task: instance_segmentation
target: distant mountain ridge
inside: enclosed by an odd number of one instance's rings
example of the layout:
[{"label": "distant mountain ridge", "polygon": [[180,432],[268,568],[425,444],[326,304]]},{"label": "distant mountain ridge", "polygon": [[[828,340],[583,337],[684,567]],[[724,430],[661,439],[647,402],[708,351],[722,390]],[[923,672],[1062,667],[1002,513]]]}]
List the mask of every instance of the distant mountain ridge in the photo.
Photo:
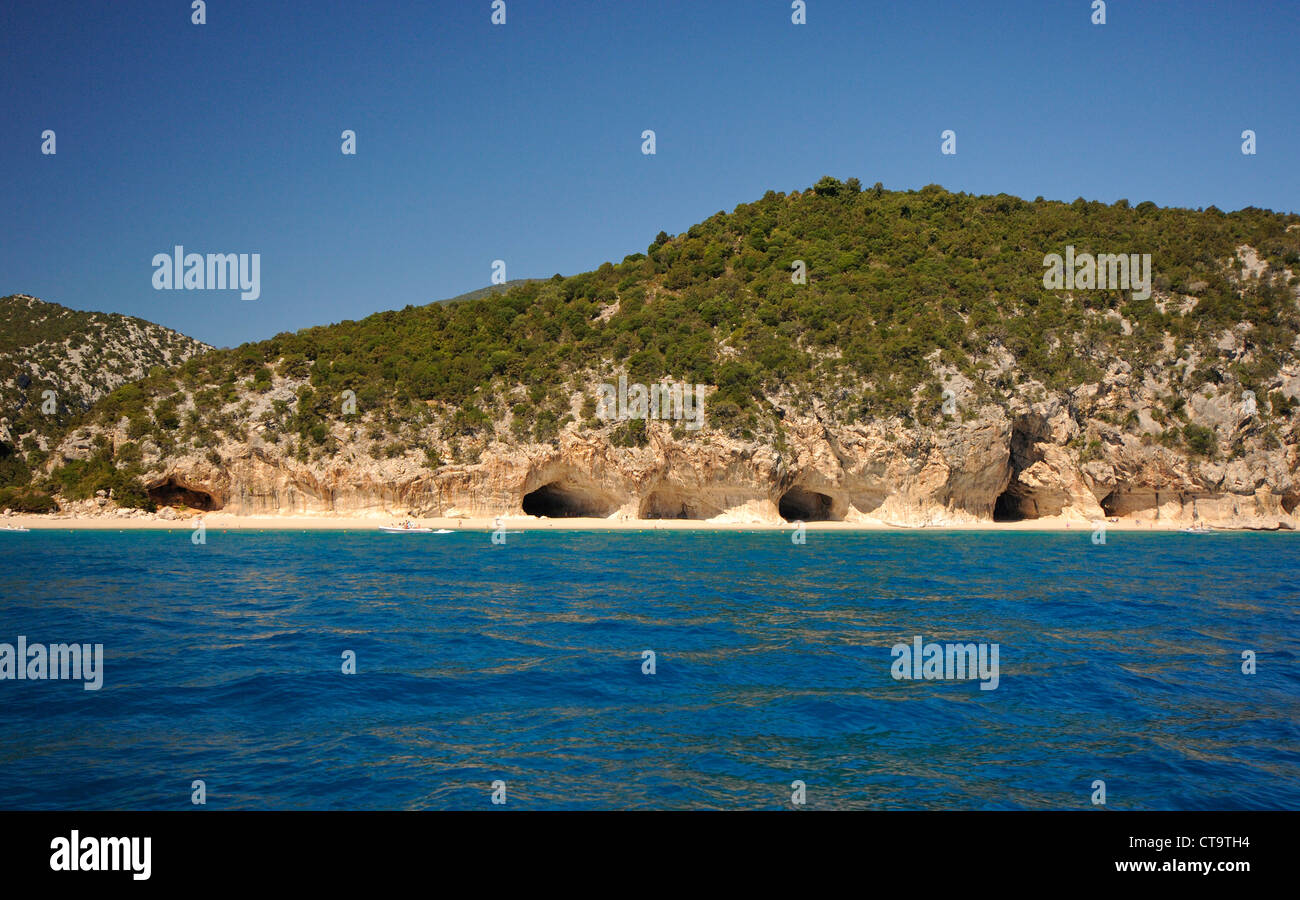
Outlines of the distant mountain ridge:
[{"label": "distant mountain ridge", "polygon": [[37,464],[70,421],[115,389],[146,376],[151,369],[173,367],[213,347],[160,325],[126,315],[79,311],[23,294],[0,297],[0,441],[0,459],[7,460],[7,468],[0,463],[0,490],[21,477],[21,472],[10,471],[24,458],[14,451],[30,455]]},{"label": "distant mountain ridge", "polygon": [[510,280],[503,283],[491,285],[452,297],[433,302],[443,304],[450,304],[479,299],[496,294],[503,293],[513,288],[539,281],[544,279],[523,278]]}]

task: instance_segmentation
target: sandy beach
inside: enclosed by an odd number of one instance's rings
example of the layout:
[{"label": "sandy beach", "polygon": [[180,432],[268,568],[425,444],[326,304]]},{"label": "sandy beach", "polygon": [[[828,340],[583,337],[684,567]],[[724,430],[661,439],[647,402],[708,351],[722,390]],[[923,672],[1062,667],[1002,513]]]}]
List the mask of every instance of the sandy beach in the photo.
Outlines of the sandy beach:
[{"label": "sandy beach", "polygon": [[[207,531],[372,531],[402,522],[402,518],[381,514],[370,516],[288,515],[266,516],[240,516],[217,512],[171,520],[143,517],[44,515],[12,515],[0,520],[0,528],[17,526],[35,530],[92,530],[115,531],[140,530],[192,530],[200,517]],[[794,531],[794,523],[741,522],[716,520],[649,520],[589,518],[544,518],[518,516],[501,518],[500,523],[509,530],[554,530],[666,531],[677,530],[722,531],[741,532]],[[803,526],[810,532],[925,531],[1027,531],[1092,532],[1097,523],[1056,517],[1010,522],[949,523],[928,525],[894,525],[878,521],[834,522],[812,522]],[[497,527],[495,518],[409,518],[412,523],[425,528],[488,532]],[[1188,526],[1183,522],[1136,519],[1105,520],[1106,531],[1179,532]],[[1254,530],[1214,527],[1216,531]]]}]

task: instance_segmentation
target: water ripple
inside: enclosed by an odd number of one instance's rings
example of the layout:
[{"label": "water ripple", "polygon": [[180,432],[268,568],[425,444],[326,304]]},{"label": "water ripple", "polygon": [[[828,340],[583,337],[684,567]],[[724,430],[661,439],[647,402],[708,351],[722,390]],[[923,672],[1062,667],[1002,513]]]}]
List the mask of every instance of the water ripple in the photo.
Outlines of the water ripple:
[{"label": "water ripple", "polygon": [[[811,808],[1086,808],[1094,779],[1105,779],[1111,808],[1294,808],[1300,805],[1300,680],[1295,573],[1300,567],[1300,540],[1283,535],[1115,535],[1099,547],[1087,535],[934,533],[811,534],[803,547],[776,533],[524,533],[502,548],[471,532],[401,541],[364,533],[213,533],[197,548],[185,533],[32,533],[0,540],[0,641],[91,642],[105,645],[105,686],[96,693],[66,682],[0,681],[0,805],[10,808],[186,808],[193,778],[205,779],[215,808],[488,808],[492,781],[506,780],[511,808],[776,808],[789,805],[792,780],[805,781]],[[893,680],[890,647],[915,635],[931,640],[1000,644],[1000,687],[981,692],[975,682]],[[1241,673],[1242,650],[1258,653],[1258,674]],[[642,675],[642,650],[656,651],[656,675]],[[357,675],[339,671],[346,650],[356,653]]]}]

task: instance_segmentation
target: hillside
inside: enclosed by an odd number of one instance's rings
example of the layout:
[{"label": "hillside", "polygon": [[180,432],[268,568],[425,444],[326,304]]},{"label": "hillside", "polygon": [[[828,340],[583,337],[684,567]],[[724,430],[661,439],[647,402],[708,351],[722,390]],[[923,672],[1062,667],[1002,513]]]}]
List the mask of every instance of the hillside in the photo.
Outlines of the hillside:
[{"label": "hillside", "polygon": [[512,279],[500,284],[494,284],[435,302],[443,304],[450,304],[479,299],[505,292],[509,290],[539,280],[537,279]]},{"label": "hillside", "polygon": [[[1252,209],[1234,212],[953,194],[937,186],[897,192],[826,178],[807,191],[763,196],[585,275],[529,282],[493,296],[389,312],[208,354],[119,389],[93,407],[61,450],[83,470],[54,470],[51,486],[65,490],[92,466],[136,479],[155,501],[243,512],[400,509],[429,514],[575,514],[778,521],[781,517],[940,523],[1000,518],[1133,516],[1289,528],[1296,499],[1300,217]],[[703,429],[671,421],[603,421],[596,416],[599,385],[621,375],[647,385],[666,379],[707,386]],[[1150,254],[1150,290],[1044,287],[1045,257],[1070,254]],[[796,259],[806,263],[806,284],[791,276]]]},{"label": "hillside", "polygon": [[29,466],[36,467],[43,463],[53,442],[62,436],[69,423],[86,412],[98,400],[122,385],[141,379],[153,368],[168,369],[213,348],[165,327],[124,315],[77,311],[22,294],[0,297],[0,390],[5,398],[0,415],[0,505],[26,505],[11,495],[27,483]]}]

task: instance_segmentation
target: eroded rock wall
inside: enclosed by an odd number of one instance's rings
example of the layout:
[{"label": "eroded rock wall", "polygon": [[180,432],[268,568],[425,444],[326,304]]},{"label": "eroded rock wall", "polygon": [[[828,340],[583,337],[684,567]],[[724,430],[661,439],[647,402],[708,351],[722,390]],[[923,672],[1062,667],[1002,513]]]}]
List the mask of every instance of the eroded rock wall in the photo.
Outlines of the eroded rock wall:
[{"label": "eroded rock wall", "polygon": [[426,516],[573,515],[635,519],[672,518],[767,523],[796,519],[936,525],[1058,516],[1089,521],[1105,517],[1260,528],[1292,527],[1297,496],[1294,447],[1223,462],[1198,461],[1128,434],[1109,436],[1096,457],[1085,460],[1072,442],[1080,430],[1062,409],[1052,402],[1017,412],[989,408],[974,418],[937,427],[902,429],[881,424],[834,428],[812,419],[787,418],[783,450],[706,431],[675,437],[667,424],[649,422],[647,447],[616,448],[602,435],[571,426],[554,444],[490,443],[477,463],[427,468],[407,459],[303,462],[266,447],[237,448],[220,466],[198,457],[181,457],[150,474],[149,485],[159,496],[208,497],[210,507],[241,515],[294,514],[413,514]]}]

